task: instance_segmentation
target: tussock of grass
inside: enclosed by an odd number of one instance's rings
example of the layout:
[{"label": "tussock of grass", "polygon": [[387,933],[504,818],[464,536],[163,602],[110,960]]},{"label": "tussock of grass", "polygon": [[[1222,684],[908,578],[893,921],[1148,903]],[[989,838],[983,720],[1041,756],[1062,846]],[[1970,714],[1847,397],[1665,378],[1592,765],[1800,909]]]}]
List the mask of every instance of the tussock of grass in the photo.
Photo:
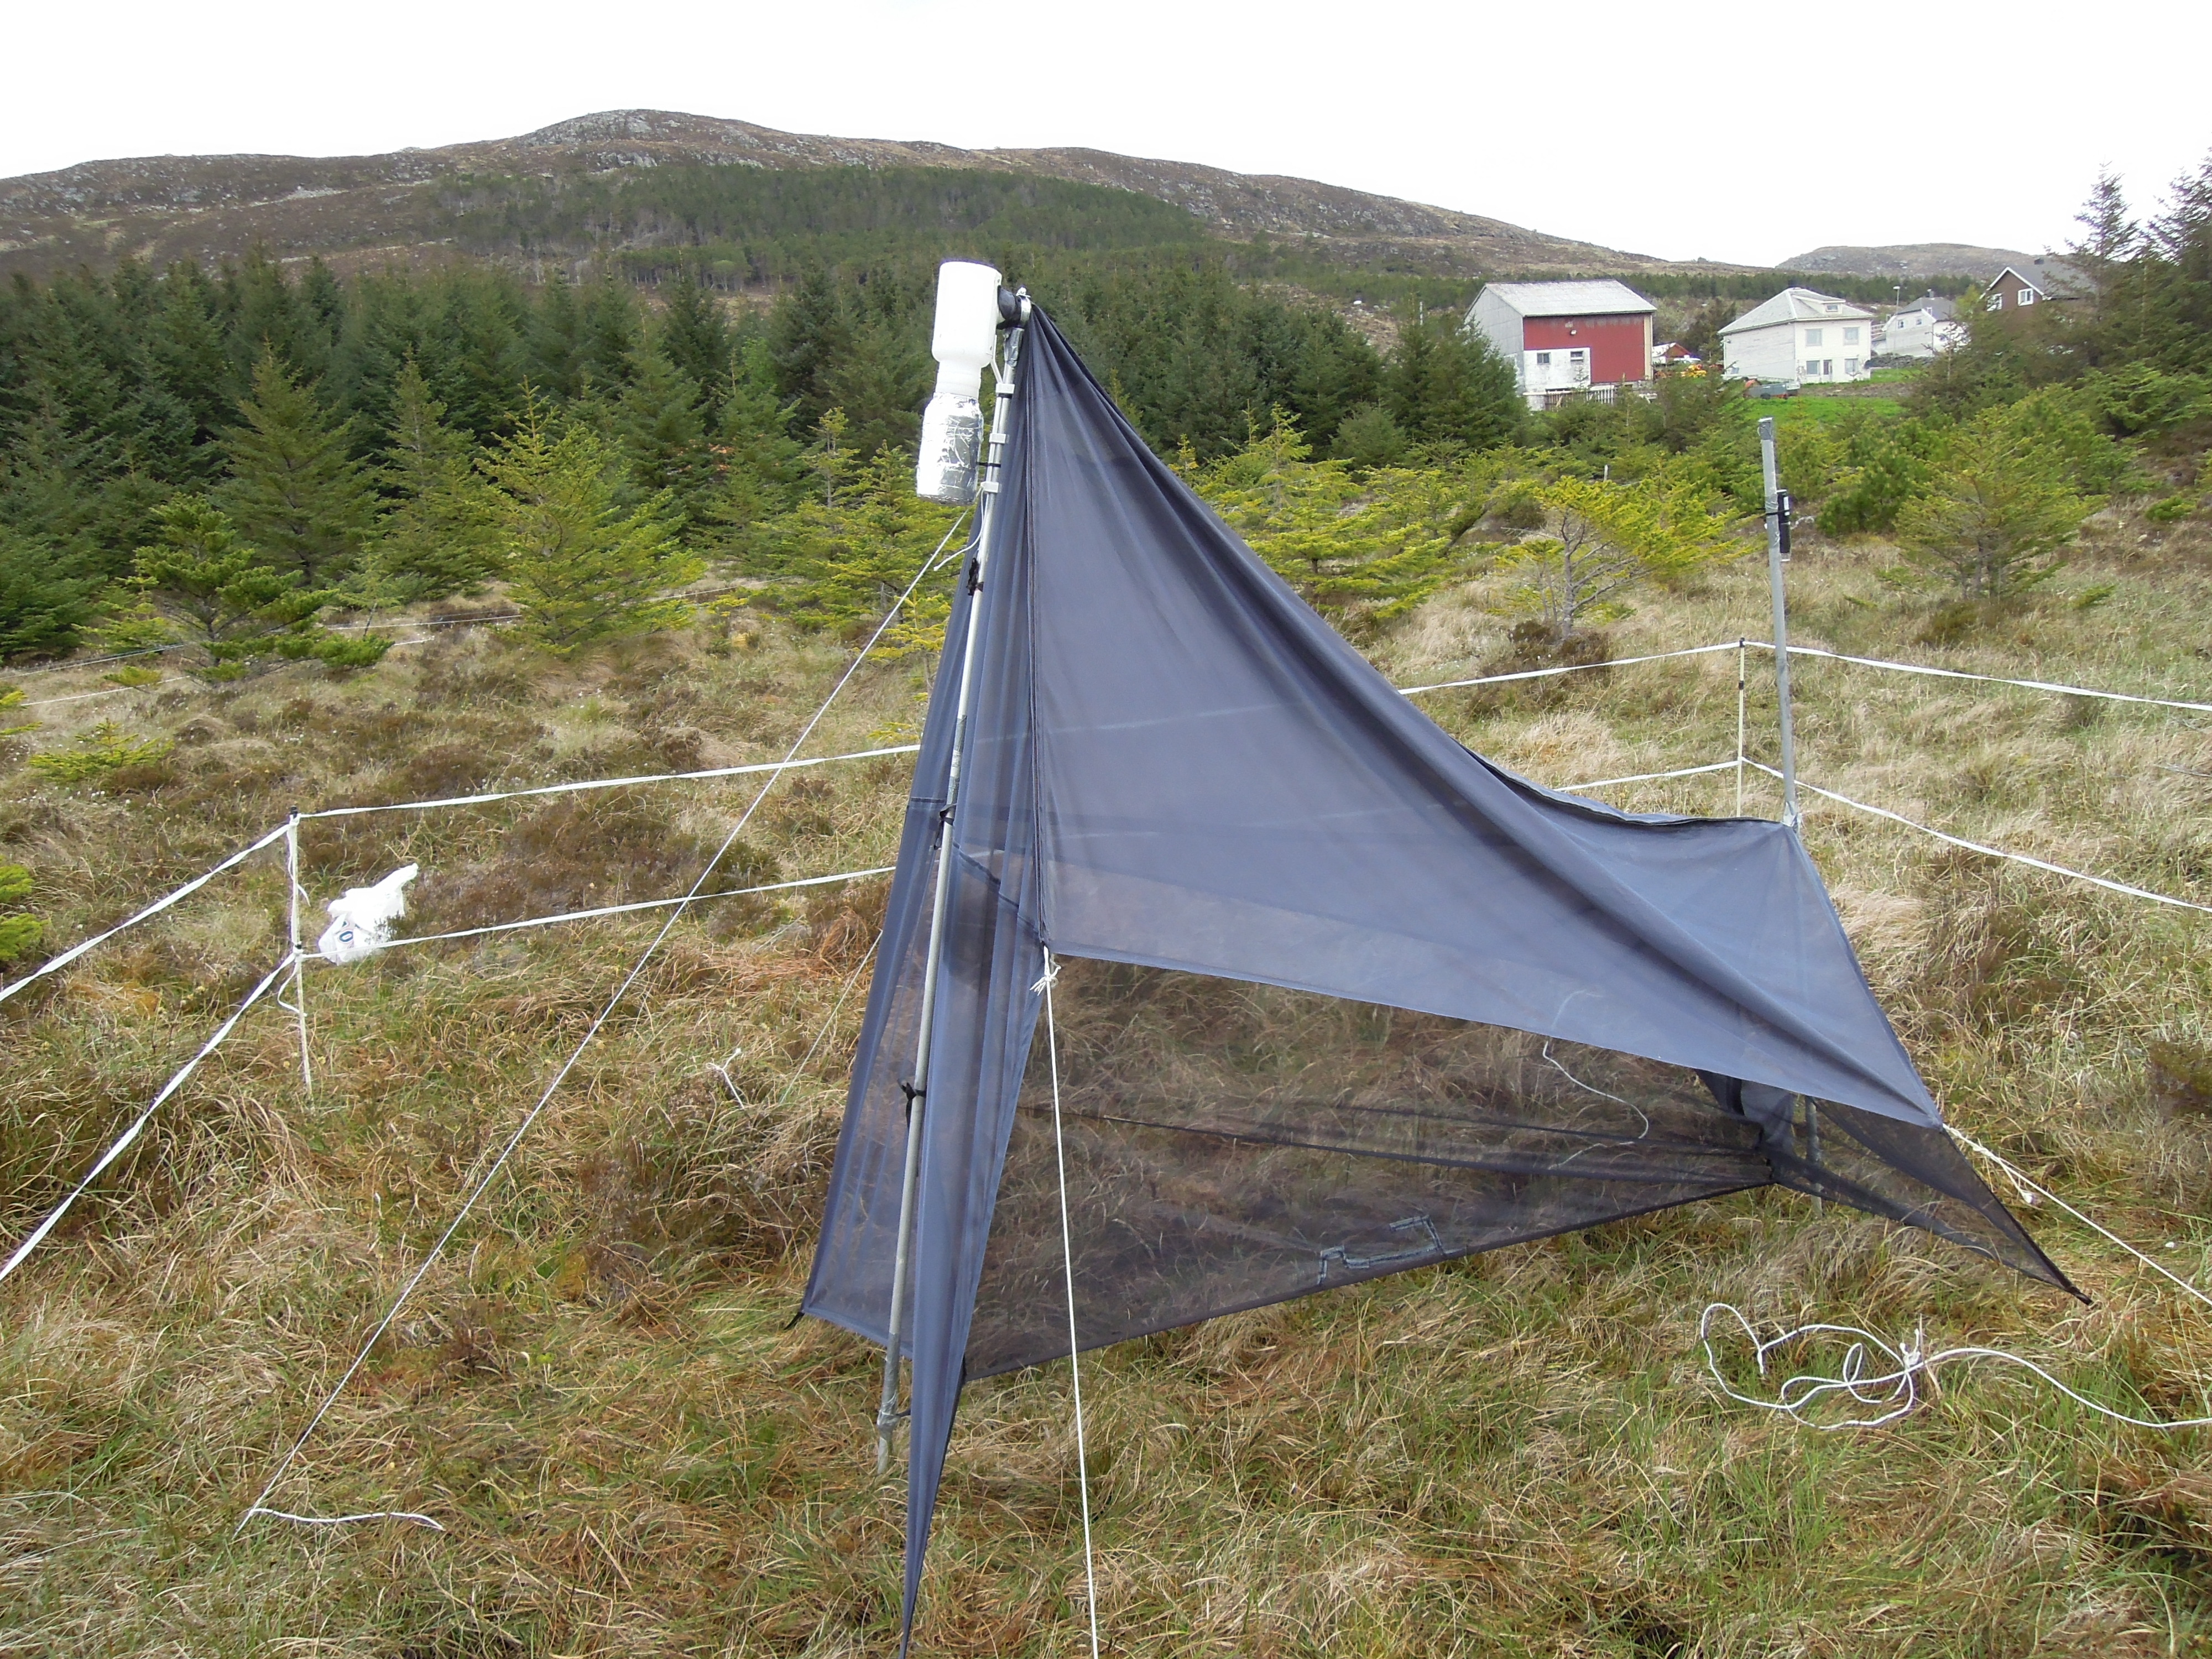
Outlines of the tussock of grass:
[{"label": "tussock of grass", "polygon": [[[407,951],[309,976],[318,1088],[305,1098],[287,1017],[258,1010],[0,1299],[0,1647],[33,1653],[845,1654],[883,1652],[895,1620],[900,1491],[872,1473],[874,1355],[838,1331],[789,1322],[804,1278],[860,998],[801,1063],[869,948],[884,896],[883,882],[687,918],[273,1499],[303,1512],[425,1509],[450,1529],[232,1528],[267,1471],[659,920],[626,919]],[[2205,1438],[2118,1430],[2013,1376],[1957,1369],[1919,1416],[1880,1434],[1814,1435],[1753,1417],[1705,1386],[1694,1330],[1705,1300],[2020,1349],[2118,1406],[2198,1415],[2212,1388],[2203,1312],[2064,1223],[2028,1220],[2098,1300],[2087,1310],[1923,1236],[1768,1193],[1594,1230],[1121,1346],[1086,1362],[1101,1596],[1115,1651],[1274,1655],[1995,1655],[2195,1651],[2212,1628],[2212,1471]],[[55,949],[168,889],[301,806],[774,757],[835,672],[836,649],[764,629],[744,642],[670,635],[555,663],[459,632],[353,677],[302,664],[216,690],[154,686],[55,708],[46,750],[103,720],[176,747],[137,788],[0,775],[0,856],[33,867]],[[2212,1122],[2191,1094],[2211,1047],[2203,921],[1986,862],[1814,801],[1805,830],[1881,994],[1946,1107],[1972,1132],[2192,1273],[2212,1251]],[[1805,663],[1796,675],[1804,775],[1963,833],[2189,896],[2212,897],[2207,739],[2187,719]],[[0,1223],[20,1233],[283,948],[282,868],[269,859],[0,1011]],[[738,781],[312,823],[302,840],[314,899],[420,860],[415,932],[680,890],[752,786]],[[2204,692],[2203,531],[2111,519],[2079,578],[2117,584],[2094,609],[2051,598],[1937,646],[1876,578],[1885,550],[1811,544],[1791,571],[1801,637],[1850,650],[2149,691]],[[1064,1366],[978,1383],[957,1426],[928,1583],[923,1651],[1077,1654],[1080,1528]],[[1734,752],[1735,659],[1723,654],[1553,681],[1540,694],[1433,702],[1457,735],[1549,782],[1692,764]],[[845,768],[771,795],[729,873],[800,875],[888,861],[905,766]],[[1616,656],[1765,632],[1764,572],[1747,565],[1651,603],[1611,638]],[[1450,678],[1513,650],[1476,592],[1432,604],[1375,646],[1401,677]],[[869,666],[816,741],[828,753],[917,720],[913,665]],[[1728,773],[1613,792],[1639,810],[1729,811],[1736,784]],[[1752,731],[1771,759],[1771,678],[1754,653]],[[1774,786],[1753,775],[1748,810],[1773,811]]]}]

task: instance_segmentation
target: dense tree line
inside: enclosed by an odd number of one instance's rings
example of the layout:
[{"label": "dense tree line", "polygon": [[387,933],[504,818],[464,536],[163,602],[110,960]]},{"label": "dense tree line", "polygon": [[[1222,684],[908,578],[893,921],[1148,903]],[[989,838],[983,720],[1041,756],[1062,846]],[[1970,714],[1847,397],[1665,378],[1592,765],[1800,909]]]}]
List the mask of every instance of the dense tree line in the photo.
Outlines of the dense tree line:
[{"label": "dense tree line", "polygon": [[[494,267],[340,279],[318,260],[296,271],[254,257],[211,274],[183,264],[158,274],[136,264],[0,291],[0,654],[58,651],[131,607],[144,629],[175,624],[190,605],[147,571],[178,571],[179,536],[197,548],[204,586],[240,559],[290,581],[288,596],[234,595],[223,639],[239,648],[296,630],[291,611],[437,596],[510,574],[525,508],[517,445],[535,444],[530,465],[574,473],[586,451],[604,474],[599,514],[642,515],[660,531],[638,542],[664,574],[711,560],[772,573],[794,514],[823,482],[910,446],[933,371],[927,350],[934,260],[898,258],[808,270],[767,308],[730,307],[687,264],[649,294],[618,276],[531,286]],[[1407,325],[1386,357],[1334,312],[1254,292],[1216,262],[1186,255],[1102,263],[1048,247],[1001,251],[1009,275],[1029,281],[1155,446],[1208,459],[1232,451],[1281,410],[1314,442],[1370,465],[1504,442],[1522,422],[1508,367],[1443,318]]]},{"label": "dense tree line", "polygon": [[1216,247],[1204,226],[1185,210],[1145,194],[1087,183],[975,169],[911,167],[758,168],[726,166],[665,167],[605,174],[459,178],[440,191],[450,239],[470,252],[501,258],[601,258],[611,247],[614,267],[635,280],[655,284],[688,269],[707,285],[731,290],[794,283],[817,268],[933,258],[950,242],[981,250],[1020,248],[1066,252]]}]

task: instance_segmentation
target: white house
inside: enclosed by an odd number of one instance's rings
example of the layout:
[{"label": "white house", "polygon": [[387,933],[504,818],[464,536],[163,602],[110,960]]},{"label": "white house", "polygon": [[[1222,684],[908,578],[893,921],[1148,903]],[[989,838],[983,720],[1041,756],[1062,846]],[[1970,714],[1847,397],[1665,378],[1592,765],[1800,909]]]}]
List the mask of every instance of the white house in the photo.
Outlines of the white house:
[{"label": "white house", "polygon": [[1874,331],[1873,341],[1875,353],[1888,357],[1928,359],[1953,349],[1965,339],[1966,327],[1957,319],[1954,302],[1931,294],[1905,305]]},{"label": "white house", "polygon": [[1610,402],[1622,385],[1642,386],[1651,375],[1653,303],[1618,281],[1607,279],[1538,283],[1489,283],[1466,313],[1467,330],[1485,337],[1515,368],[1518,387],[1532,409],[1541,409],[1578,393],[1591,393]]},{"label": "white house", "polygon": [[1874,313],[1844,301],[1809,289],[1793,286],[1721,329],[1725,377],[1800,385],[1866,380],[1870,375],[1866,359],[1872,355]]}]

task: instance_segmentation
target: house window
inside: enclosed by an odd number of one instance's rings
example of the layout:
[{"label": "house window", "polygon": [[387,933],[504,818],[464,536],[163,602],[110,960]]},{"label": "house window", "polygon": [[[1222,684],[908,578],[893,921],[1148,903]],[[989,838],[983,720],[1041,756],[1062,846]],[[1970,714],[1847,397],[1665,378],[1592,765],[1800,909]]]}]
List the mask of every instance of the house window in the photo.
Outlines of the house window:
[{"label": "house window", "polygon": [[1860,359],[1848,357],[1845,361],[1845,374],[1847,378],[1856,378],[1860,372]]},{"label": "house window", "polygon": [[2002,292],[1992,292],[1986,300],[1985,307],[1989,312],[1999,312],[2003,309],[2004,302]]},{"label": "house window", "polygon": [[1583,349],[1577,349],[1570,351],[1571,361],[1580,362],[1586,355]]},{"label": "house window", "polygon": [[1843,343],[1848,346],[1857,344],[1859,341],[1860,331],[1856,326],[1845,327],[1843,331]]},{"label": "house window", "polygon": [[1803,372],[1806,377],[1816,377],[1820,372],[1820,363],[1818,360],[1807,360],[1803,366]]},{"label": "house window", "polygon": [[1820,347],[1824,343],[1822,329],[1810,328],[1805,331],[1805,345],[1809,348]]},{"label": "house window", "polygon": [[1547,351],[1542,351],[1535,354],[1535,361],[1538,367],[1542,368],[1550,366],[1551,354]]},{"label": "house window", "polygon": [[2018,291],[2015,297],[2016,304],[2022,307],[2032,305],[2035,301],[2035,290],[2024,288]]}]

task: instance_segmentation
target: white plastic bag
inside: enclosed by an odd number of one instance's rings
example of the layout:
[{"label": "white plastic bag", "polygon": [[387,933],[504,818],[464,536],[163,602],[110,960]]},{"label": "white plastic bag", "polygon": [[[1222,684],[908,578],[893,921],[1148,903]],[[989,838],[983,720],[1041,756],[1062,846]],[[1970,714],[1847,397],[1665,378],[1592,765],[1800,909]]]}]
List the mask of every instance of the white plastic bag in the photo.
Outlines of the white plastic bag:
[{"label": "white plastic bag", "polygon": [[332,922],[318,940],[317,950],[323,957],[334,963],[348,964],[365,958],[390,944],[392,923],[405,915],[404,886],[420,872],[418,865],[410,864],[398,868],[371,887],[349,889],[326,906]]}]

